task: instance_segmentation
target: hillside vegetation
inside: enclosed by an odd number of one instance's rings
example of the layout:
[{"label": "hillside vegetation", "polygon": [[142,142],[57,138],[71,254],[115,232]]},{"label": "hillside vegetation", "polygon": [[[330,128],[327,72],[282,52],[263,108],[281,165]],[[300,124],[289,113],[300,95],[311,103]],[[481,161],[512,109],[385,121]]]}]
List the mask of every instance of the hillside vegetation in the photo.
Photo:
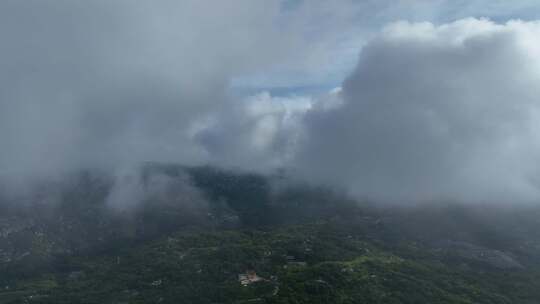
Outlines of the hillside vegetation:
[{"label": "hillside vegetation", "polygon": [[[96,172],[86,172],[75,175],[68,184],[52,185],[28,202],[4,200],[0,217],[0,303],[337,303],[540,303],[540,207],[495,207],[436,204],[420,206],[378,206],[352,200],[327,189],[287,183],[280,177],[230,172],[208,167],[188,168],[170,165],[148,164],[143,171],[143,182],[156,173],[174,180],[187,174],[193,186],[200,190],[205,202],[200,206],[180,204],[172,194],[147,199],[133,209],[122,213],[112,212],[105,202],[112,186],[111,179]],[[40,199],[55,192],[56,203],[41,203]],[[239,275],[253,274],[253,282],[241,284]]]}]

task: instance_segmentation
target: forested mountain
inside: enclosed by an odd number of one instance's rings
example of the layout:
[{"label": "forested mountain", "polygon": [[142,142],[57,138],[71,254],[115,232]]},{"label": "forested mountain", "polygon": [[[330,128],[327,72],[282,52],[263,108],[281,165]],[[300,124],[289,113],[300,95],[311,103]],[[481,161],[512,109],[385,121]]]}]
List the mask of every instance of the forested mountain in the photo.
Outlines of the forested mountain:
[{"label": "forested mountain", "polygon": [[126,208],[111,207],[111,194],[119,184],[114,177],[95,171],[80,172],[60,183],[41,185],[25,197],[2,197],[0,223],[0,303],[538,303],[540,294],[540,208],[463,205],[453,203],[407,206],[382,206],[354,200],[329,189],[293,183],[281,175],[268,176],[230,171],[209,167],[189,167],[159,164],[145,164],[135,178],[141,201]]}]

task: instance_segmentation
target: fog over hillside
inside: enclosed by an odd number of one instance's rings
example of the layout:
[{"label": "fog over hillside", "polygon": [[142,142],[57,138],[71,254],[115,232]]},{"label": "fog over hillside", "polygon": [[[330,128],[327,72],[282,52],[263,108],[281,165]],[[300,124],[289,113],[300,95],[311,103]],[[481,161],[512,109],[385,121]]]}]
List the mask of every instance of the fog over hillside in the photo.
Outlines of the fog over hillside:
[{"label": "fog over hillside", "polygon": [[[159,1],[155,3],[121,1],[94,1],[90,3],[59,1],[5,1],[0,4],[0,35],[2,42],[0,57],[0,178],[12,192],[32,181],[61,180],[64,175],[88,168],[110,171],[116,177],[148,161],[198,165],[209,165],[270,173],[279,169],[296,179],[345,188],[357,197],[380,201],[536,202],[539,198],[538,140],[540,136],[538,89],[540,70],[540,25],[530,13],[538,6],[533,2],[475,1],[458,4],[446,0],[431,5],[419,1],[391,5],[389,1],[340,1],[330,4],[323,1],[234,1],[220,4],[203,1]],[[288,88],[290,93],[281,94],[274,88]],[[319,88],[302,92],[302,87]]]},{"label": "fog over hillside", "polygon": [[525,304],[540,303],[540,0],[61,0],[0,0],[0,304],[145,304],[149,303],[176,304],[347,304],[356,303]]}]

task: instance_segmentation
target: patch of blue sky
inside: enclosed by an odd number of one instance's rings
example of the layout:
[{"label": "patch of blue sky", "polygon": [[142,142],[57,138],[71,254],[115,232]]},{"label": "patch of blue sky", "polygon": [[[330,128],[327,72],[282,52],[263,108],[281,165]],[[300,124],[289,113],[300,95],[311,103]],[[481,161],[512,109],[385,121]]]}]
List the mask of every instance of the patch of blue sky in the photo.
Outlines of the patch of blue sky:
[{"label": "patch of blue sky", "polygon": [[355,65],[363,44],[386,24],[400,20],[406,20],[412,22],[431,22],[435,24],[445,23],[468,17],[485,18],[501,23],[514,19],[531,20],[540,19],[540,0],[388,0],[352,0],[336,1],[337,5],[346,6],[347,10],[339,9],[318,0],[282,0],[281,3],[282,19],[276,25],[286,30],[290,26],[302,24],[301,34],[306,51],[311,52],[297,58],[290,59],[270,69],[236,77],[231,82],[231,89],[242,94],[267,91],[274,95],[309,94],[317,94],[339,86]]}]

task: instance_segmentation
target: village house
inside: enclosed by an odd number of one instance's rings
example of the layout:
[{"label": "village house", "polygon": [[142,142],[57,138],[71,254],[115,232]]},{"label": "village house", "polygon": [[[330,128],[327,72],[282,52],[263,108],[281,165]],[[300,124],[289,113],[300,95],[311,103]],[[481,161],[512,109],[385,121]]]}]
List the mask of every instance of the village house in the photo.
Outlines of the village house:
[{"label": "village house", "polygon": [[247,273],[240,274],[238,275],[238,279],[240,283],[244,286],[246,286],[250,284],[264,280],[264,279],[258,276],[255,271],[251,270],[249,270],[245,272]]}]

